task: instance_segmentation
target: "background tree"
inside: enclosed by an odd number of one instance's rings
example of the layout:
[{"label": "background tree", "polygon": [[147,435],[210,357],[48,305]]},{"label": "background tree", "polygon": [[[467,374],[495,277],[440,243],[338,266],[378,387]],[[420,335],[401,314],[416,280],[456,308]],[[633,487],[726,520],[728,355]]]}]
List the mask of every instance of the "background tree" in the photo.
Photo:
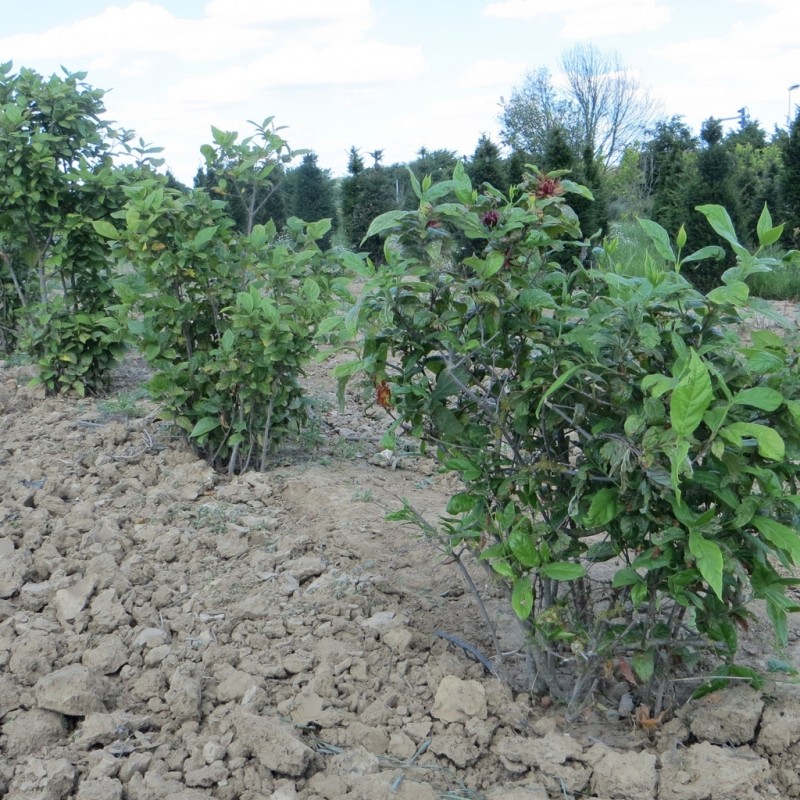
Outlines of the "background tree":
[{"label": "background tree", "polygon": [[525,152],[521,150],[513,150],[505,161],[505,169],[509,186],[515,186],[519,184],[523,181],[527,163],[532,163],[532,158]]},{"label": "background tree", "polygon": [[475,187],[479,187],[486,182],[495,188],[502,190],[507,189],[507,180],[505,167],[502,160],[499,146],[494,143],[487,135],[481,134],[472,157],[466,165],[465,169]]},{"label": "background tree", "polygon": [[553,85],[550,71],[544,66],[535,71],[527,73],[521,86],[514,88],[508,101],[501,97],[500,102],[503,109],[499,117],[503,142],[513,150],[529,154],[534,162],[541,159],[544,153],[550,132],[558,126],[573,136],[577,136],[579,128],[575,107],[568,97],[559,96]]},{"label": "background tree", "polygon": [[509,101],[501,100],[503,110],[500,116],[503,141],[513,149],[529,153],[536,161],[543,155],[549,133],[554,127],[563,127],[571,147],[578,153],[587,145],[591,147],[595,158],[603,170],[616,162],[627,147],[633,144],[652,120],[656,111],[655,105],[641,85],[630,73],[615,53],[605,53],[590,44],[579,44],[564,53],[560,62],[569,87],[561,93],[554,88],[550,72],[545,67],[528,74],[521,87],[514,89]]},{"label": "background tree", "polygon": [[[320,168],[317,163],[318,156],[312,152],[304,155],[300,166],[288,172],[285,184],[290,214],[309,222],[315,222],[322,219],[336,220],[336,210],[334,192],[334,183],[329,172]],[[330,246],[330,230],[321,241],[323,247]]]},{"label": "background tree", "polygon": [[451,179],[454,168],[459,159],[454,151],[445,149],[428,150],[424,145],[417,151],[417,158],[405,164],[401,163],[393,165],[387,168],[390,181],[394,187],[395,195],[394,207],[400,209],[408,209],[415,208],[418,203],[411,186],[409,175],[409,169],[419,182],[429,174],[435,182]]},{"label": "background tree", "polygon": [[800,248],[800,109],[799,109],[790,127],[789,134],[782,147],[783,163],[782,189],[783,199],[782,211],[787,223],[786,228],[794,248]]},{"label": "background tree", "polygon": [[686,222],[691,211],[690,201],[697,178],[696,154],[699,144],[689,127],[676,115],[667,122],[658,122],[649,133],[649,137],[642,146],[641,167],[645,197],[649,198],[650,208],[649,215],[674,236],[682,224]]},{"label": "background tree", "polygon": [[617,53],[601,51],[590,43],[578,43],[562,55],[561,65],[569,85],[569,98],[577,109],[581,125],[581,138],[584,144],[592,147],[595,158],[607,165],[616,163],[626,147],[633,143],[651,121],[656,111],[655,105],[641,85],[624,65]]},{"label": "background tree", "polygon": [[372,237],[362,245],[361,243],[373,219],[380,214],[396,207],[396,190],[390,169],[378,166],[365,168],[363,160],[355,147],[351,148],[348,169],[349,174],[341,181],[341,216],[342,228],[349,245],[355,249],[365,250],[376,263],[383,260],[383,245],[379,237]]},{"label": "background tree", "polygon": [[572,208],[579,217],[582,231],[585,236],[591,236],[607,227],[608,220],[606,195],[602,173],[590,147],[586,144],[579,153],[570,145],[567,131],[562,126],[555,126],[549,134],[541,164],[544,171],[569,170],[569,178],[588,187],[594,196],[594,201],[577,195],[571,201]]}]

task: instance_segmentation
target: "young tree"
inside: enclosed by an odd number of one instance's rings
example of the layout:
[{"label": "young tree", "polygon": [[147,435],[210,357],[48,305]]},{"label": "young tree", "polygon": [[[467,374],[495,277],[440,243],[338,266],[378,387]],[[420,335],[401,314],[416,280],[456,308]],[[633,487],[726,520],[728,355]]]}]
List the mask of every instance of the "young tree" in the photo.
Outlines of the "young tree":
[{"label": "young tree", "polygon": [[408,164],[408,166],[420,182],[425,176],[430,175],[433,182],[437,182],[450,179],[454,168],[459,159],[454,151],[443,149],[429,150],[423,146],[418,150],[416,159]]},{"label": "young tree", "polygon": [[[40,379],[50,393],[71,389],[80,394],[103,391],[125,335],[108,311],[114,303],[111,272],[104,242],[93,227],[106,222],[124,203],[123,184],[136,177],[137,167],[127,171],[114,168],[115,148],[150,154],[155,148],[126,146],[133,133],[114,131],[104,119],[103,91],[86,84],[86,73],[65,73],[47,78],[25,67],[14,75],[11,61],[0,66],[0,346],[8,352],[22,344],[38,361]],[[144,169],[154,161],[145,156],[139,169]]]},{"label": "young tree", "polygon": [[200,148],[206,163],[204,172],[199,172],[195,180],[195,188],[205,188],[228,203],[230,216],[236,221],[238,230],[246,235],[250,234],[255,224],[263,224],[271,218],[279,228],[286,221],[282,198],[275,196],[284,174],[284,166],[306,151],[291,151],[286,146],[273,123],[273,118],[269,117],[260,125],[253,123],[256,133],[238,142],[238,132],[223,131],[212,126],[213,144],[205,144]]},{"label": "young tree", "polygon": [[506,160],[504,165],[506,170],[508,185],[513,186],[520,184],[524,179],[526,169],[525,165],[532,162],[531,157],[526,153],[520,150],[513,150]]},{"label": "young tree", "polygon": [[547,172],[559,170],[569,170],[568,178],[585,186],[592,192],[593,200],[580,196],[575,197],[572,201],[572,208],[579,217],[582,231],[585,236],[591,236],[599,230],[606,229],[608,218],[603,177],[590,148],[585,145],[579,154],[570,146],[567,133],[562,127],[555,127],[550,131],[542,163],[542,169]]},{"label": "young tree", "polygon": [[672,234],[676,234],[680,226],[688,220],[692,210],[690,205],[691,197],[697,177],[696,166],[696,152],[699,144],[689,127],[677,116],[673,116],[669,122],[658,122],[650,132],[650,138],[645,141],[642,149],[641,168],[645,194],[651,201],[651,217]]}]

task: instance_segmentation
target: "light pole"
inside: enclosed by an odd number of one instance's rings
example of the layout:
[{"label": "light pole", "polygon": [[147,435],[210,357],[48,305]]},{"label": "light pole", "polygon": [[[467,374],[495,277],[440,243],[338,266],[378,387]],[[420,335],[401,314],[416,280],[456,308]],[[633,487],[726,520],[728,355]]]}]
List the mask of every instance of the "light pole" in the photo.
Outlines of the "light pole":
[{"label": "light pole", "polygon": [[789,100],[788,100],[787,123],[787,128],[791,126],[792,109],[791,100],[791,93],[796,89],[800,88],[800,83],[796,83],[788,87],[788,94]]}]

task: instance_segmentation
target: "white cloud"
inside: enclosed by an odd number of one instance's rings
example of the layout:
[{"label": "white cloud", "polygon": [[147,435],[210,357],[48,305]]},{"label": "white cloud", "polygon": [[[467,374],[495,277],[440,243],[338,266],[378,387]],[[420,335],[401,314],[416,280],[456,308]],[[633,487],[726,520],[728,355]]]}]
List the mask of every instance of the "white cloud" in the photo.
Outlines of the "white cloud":
[{"label": "white cloud", "polygon": [[654,30],[669,22],[670,8],[657,0],[612,0],[602,3],[597,0],[575,0],[558,8],[549,0],[501,0],[488,4],[482,13],[486,16],[510,19],[530,19],[538,17],[560,17],[563,24],[560,33],[562,37],[570,39],[596,38]]},{"label": "white cloud", "polygon": [[373,17],[370,0],[306,0],[290,2],[283,0],[212,0],[205,5],[207,16],[219,19],[246,19],[250,23],[272,24],[299,21],[321,21],[351,19],[362,21],[369,25]]},{"label": "white cloud", "polygon": [[504,88],[519,81],[524,75],[529,66],[524,62],[514,62],[504,59],[482,59],[475,62],[465,69],[456,79],[456,85],[463,88],[471,89],[476,88],[499,87]]},{"label": "white cloud", "polygon": [[[762,121],[780,119],[786,112],[776,114],[775,110],[788,105],[787,87],[800,81],[800,41],[797,36],[800,25],[800,6],[793,0],[747,0],[740,4],[758,7],[760,16],[754,21],[737,21],[727,26],[718,26],[713,36],[690,38],[654,49],[650,54],[653,61],[663,61],[674,65],[674,79],[656,88],[669,107],[679,108],[694,125],[711,116],[719,117],[735,116],[739,107],[747,106],[751,117]],[[765,58],[768,54],[770,80],[765,79]],[[682,80],[680,76],[691,76],[691,81]]]},{"label": "white cloud", "polygon": [[424,67],[424,60],[420,49],[388,45],[373,41],[334,42],[322,47],[302,42],[293,43],[247,61],[205,74],[190,77],[176,83],[169,88],[168,97],[172,102],[187,106],[215,108],[251,100],[271,90],[286,87],[350,85],[365,85],[410,79],[419,75]]},{"label": "white cloud", "polygon": [[79,60],[90,69],[123,68],[131,59],[140,64],[153,64],[159,55],[190,62],[220,60],[229,56],[232,48],[241,51],[265,46],[274,36],[268,29],[247,25],[243,21],[205,18],[198,20],[176,18],[160,5],[138,0],[122,8],[113,5],[99,14],[36,34],[24,34],[0,39],[0,50],[12,54],[22,62],[48,59],[60,61]]}]

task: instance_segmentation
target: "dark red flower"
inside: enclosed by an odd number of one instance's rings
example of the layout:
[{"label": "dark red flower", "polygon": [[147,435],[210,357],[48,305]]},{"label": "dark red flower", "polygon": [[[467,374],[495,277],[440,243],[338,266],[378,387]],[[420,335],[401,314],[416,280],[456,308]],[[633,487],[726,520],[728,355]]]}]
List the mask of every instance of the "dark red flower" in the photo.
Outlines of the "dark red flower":
[{"label": "dark red flower", "polygon": [[546,176],[540,176],[537,182],[536,198],[540,199],[564,195],[565,191],[560,181],[554,178]]},{"label": "dark red flower", "polygon": [[483,224],[490,228],[494,228],[498,224],[499,220],[499,213],[495,210],[491,210],[481,215],[480,219]]}]

